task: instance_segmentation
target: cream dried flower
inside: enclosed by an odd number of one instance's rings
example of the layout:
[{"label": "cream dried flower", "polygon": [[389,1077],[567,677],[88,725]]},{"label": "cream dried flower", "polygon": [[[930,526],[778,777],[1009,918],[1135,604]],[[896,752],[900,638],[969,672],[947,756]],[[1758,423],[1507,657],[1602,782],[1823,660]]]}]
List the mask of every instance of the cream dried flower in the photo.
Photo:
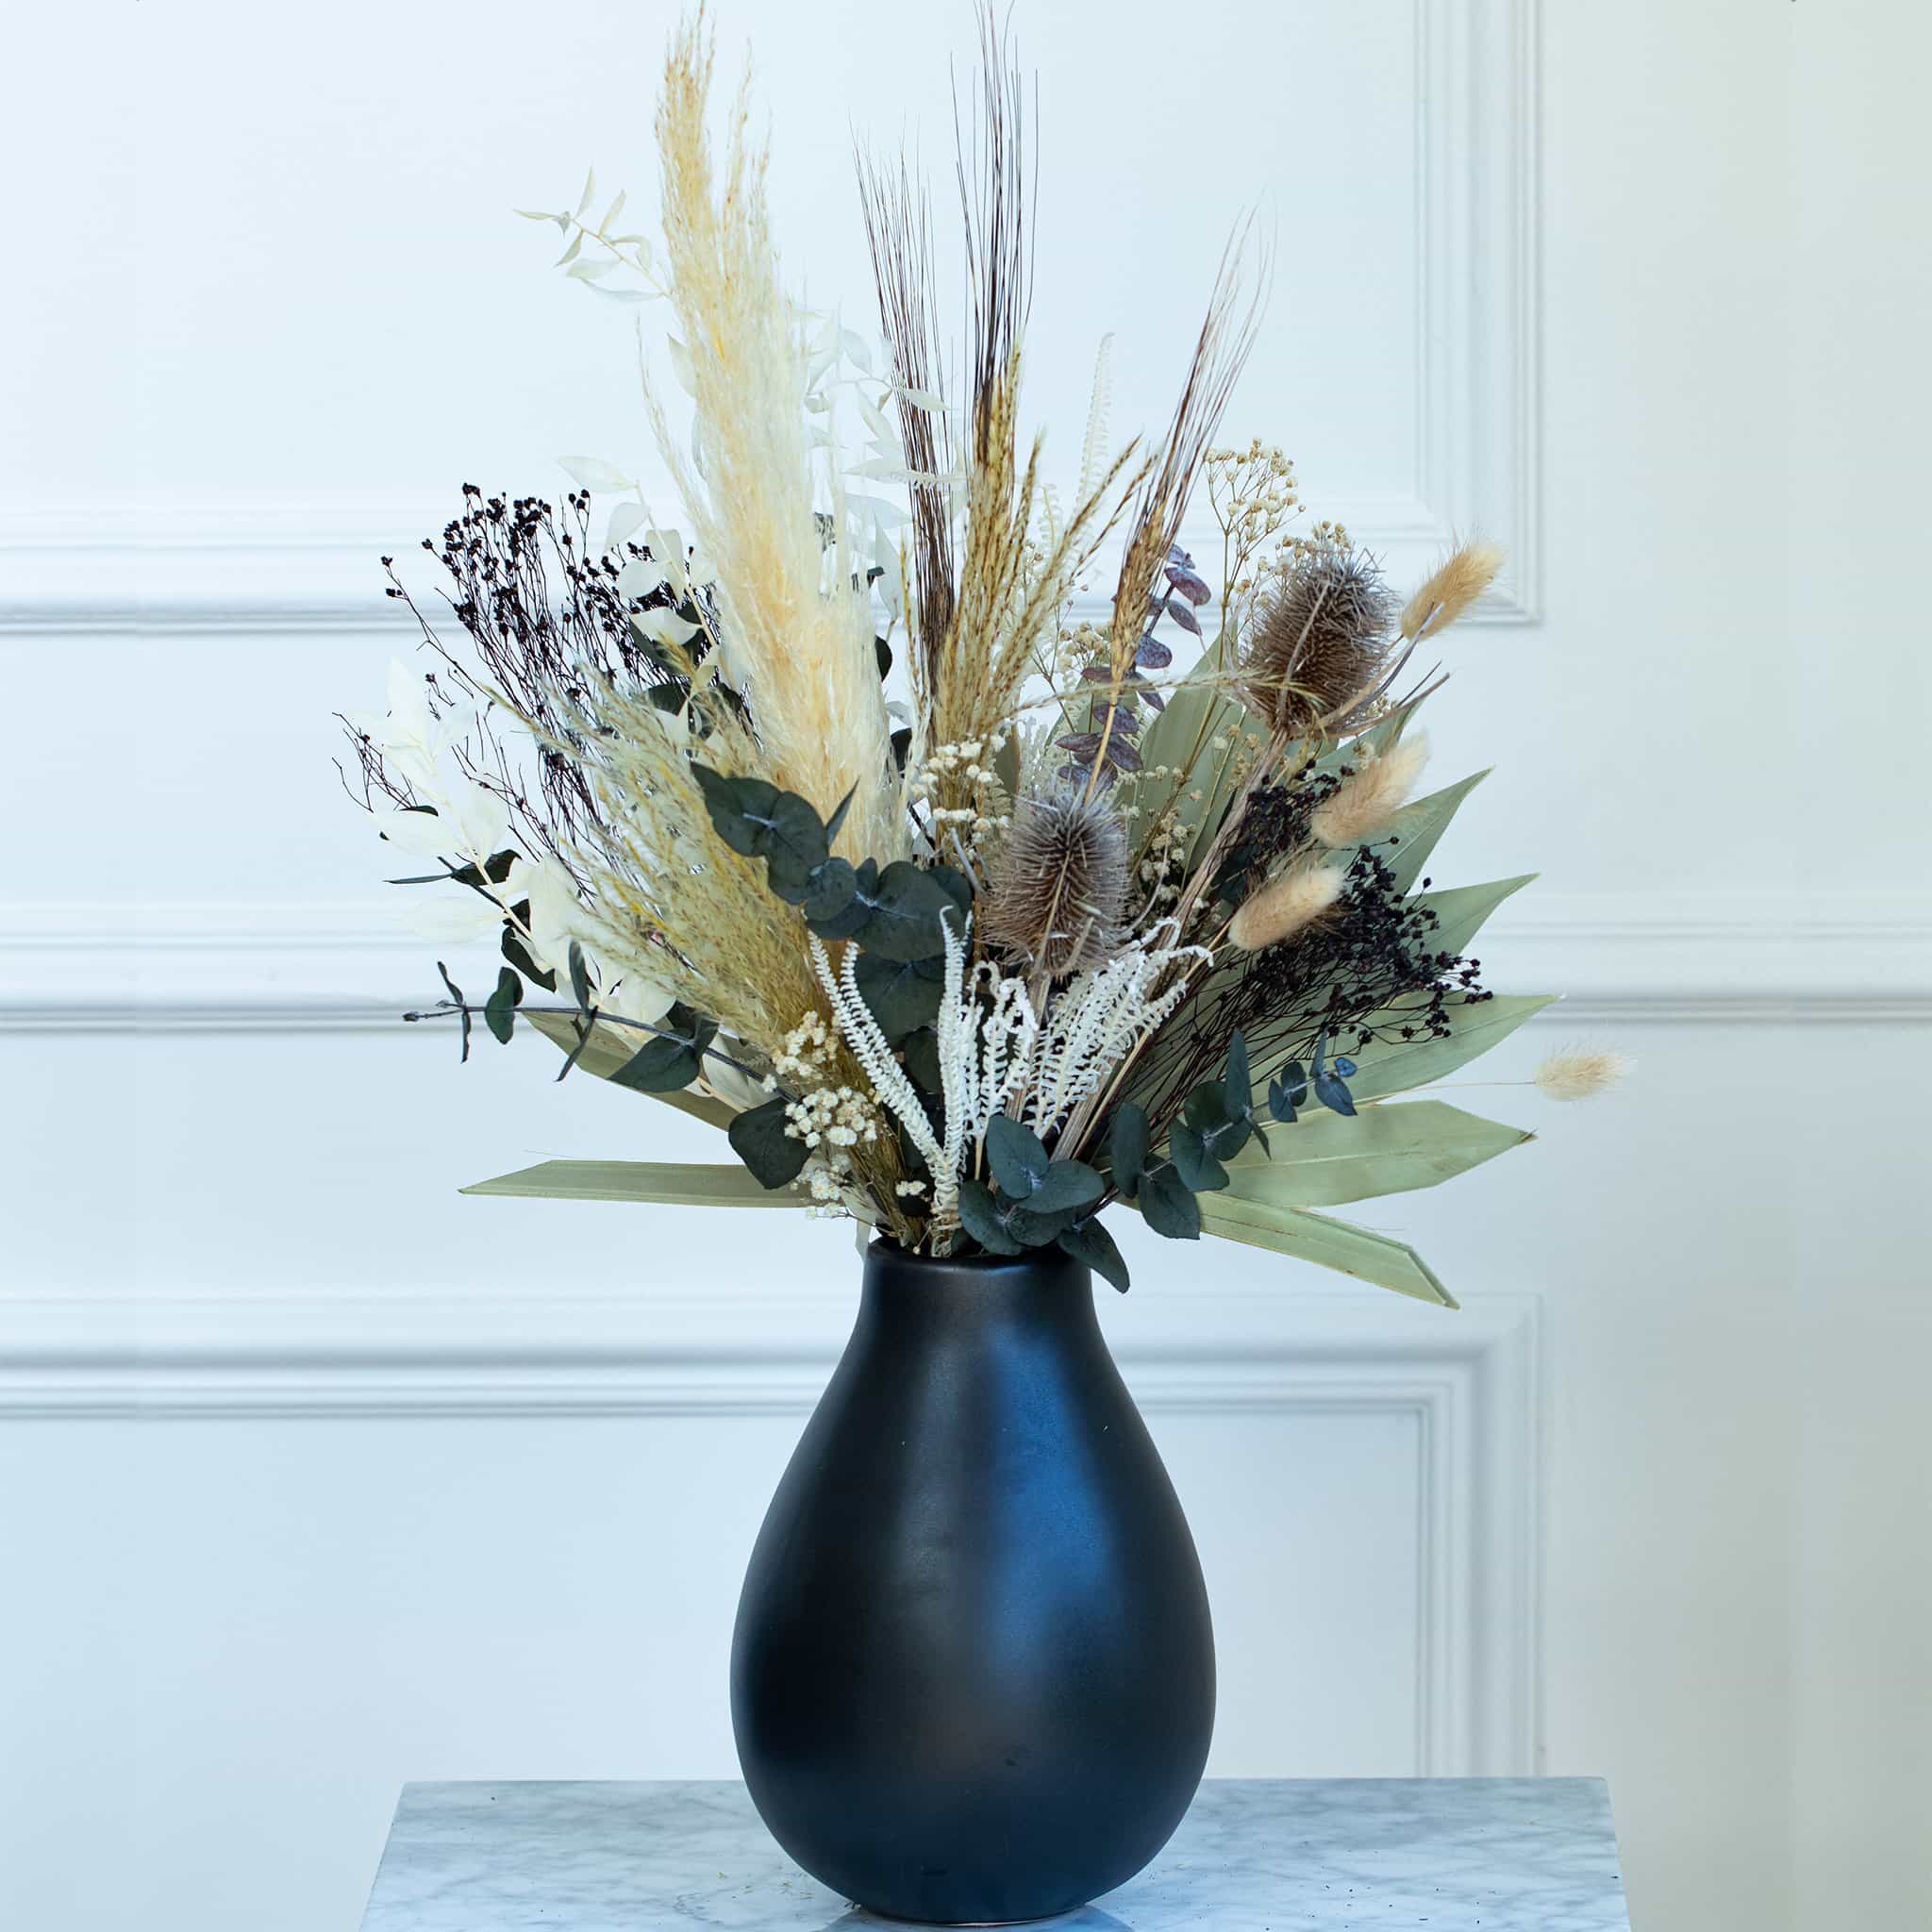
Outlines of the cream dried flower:
[{"label": "cream dried flower", "polygon": [[1295,866],[1259,888],[1245,899],[1229,924],[1228,935],[1235,946],[1256,953],[1303,932],[1333,907],[1342,889],[1345,874],[1339,868],[1320,865]]},{"label": "cream dried flower", "polygon": [[1544,1058],[1532,1076],[1537,1089],[1551,1100],[1569,1102],[1591,1098],[1616,1085],[1628,1072],[1632,1063],[1626,1057],[1610,1050],[1573,1047],[1553,1053]]},{"label": "cream dried flower", "polygon": [[1412,641],[1436,634],[1456,621],[1492,583],[1504,561],[1504,550],[1492,544],[1474,542],[1458,546],[1414,593],[1401,614],[1399,627],[1403,637]]},{"label": "cream dried flower", "polygon": [[1309,826],[1314,838],[1324,845],[1334,849],[1357,844],[1385,828],[1405,805],[1429,755],[1426,738],[1420,736],[1397,743],[1378,757],[1364,757],[1346,779],[1310,814]]}]

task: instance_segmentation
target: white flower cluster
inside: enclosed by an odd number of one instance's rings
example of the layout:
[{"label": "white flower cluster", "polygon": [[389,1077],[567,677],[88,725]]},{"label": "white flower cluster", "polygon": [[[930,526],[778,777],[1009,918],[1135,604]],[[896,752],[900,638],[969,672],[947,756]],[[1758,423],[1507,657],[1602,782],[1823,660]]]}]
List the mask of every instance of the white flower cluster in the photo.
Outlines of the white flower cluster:
[{"label": "white flower cluster", "polygon": [[824,1015],[815,1010],[808,1011],[785,1040],[773,1060],[774,1077],[766,1084],[774,1090],[779,1076],[816,1082],[824,1079],[831,1071],[836,1056],[836,1043],[830,1024]]},{"label": "white flower cluster", "polygon": [[997,737],[991,740],[968,740],[934,745],[906,780],[906,796],[908,803],[930,799],[936,779],[957,778],[981,794],[981,804],[944,808],[934,805],[930,813],[934,825],[954,824],[971,828],[975,838],[1004,827],[1010,822],[1008,814],[984,810],[986,791],[991,787],[997,796],[1001,781],[989,761],[999,752],[1002,740]]},{"label": "white flower cluster", "polygon": [[844,1150],[877,1140],[878,1110],[867,1096],[848,1086],[825,1087],[810,1091],[786,1107],[787,1134],[811,1150]]}]

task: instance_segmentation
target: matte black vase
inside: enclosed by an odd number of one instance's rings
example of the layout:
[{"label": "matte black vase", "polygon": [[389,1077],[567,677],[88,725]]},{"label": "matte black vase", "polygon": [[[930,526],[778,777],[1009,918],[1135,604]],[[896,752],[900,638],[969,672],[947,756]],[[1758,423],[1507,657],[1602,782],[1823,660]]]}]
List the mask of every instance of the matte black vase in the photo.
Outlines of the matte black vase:
[{"label": "matte black vase", "polygon": [[1133,1876],[1165,1843],[1195,1793],[1211,1736],[1215,1679],[1209,1611],[1195,1547],[1172,1485],[1098,1330],[1088,1270],[1054,1251],[1015,1260],[935,1261],[874,1243],[854,1333],[775,1493],[755,1547],[737,1616],[730,1684],[738,1752],[753,1801],[782,1848],[825,1886],[877,1913],[950,1925],[1048,1917],[1078,1907]]}]

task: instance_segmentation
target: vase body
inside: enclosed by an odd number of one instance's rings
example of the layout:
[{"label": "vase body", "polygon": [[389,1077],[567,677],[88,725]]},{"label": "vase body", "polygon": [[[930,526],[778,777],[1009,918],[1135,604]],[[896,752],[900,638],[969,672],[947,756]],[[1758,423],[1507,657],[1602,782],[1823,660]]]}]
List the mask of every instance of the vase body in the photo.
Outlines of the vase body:
[{"label": "vase body", "polygon": [[1088,1270],[1055,1251],[1011,1259],[930,1260],[876,1242],[869,1252],[856,1330],[772,1501],[749,1566],[734,1634],[730,1686],[738,1751],[751,1796],[780,1846],[821,1882],[875,1913],[950,1924],[1015,1922],[1071,1910],[1130,1877],[1165,1843],[1196,1790],[1213,1726],[1214,1664],[1208,1600],[1191,1536],[1166,1473],[1100,1334]]}]

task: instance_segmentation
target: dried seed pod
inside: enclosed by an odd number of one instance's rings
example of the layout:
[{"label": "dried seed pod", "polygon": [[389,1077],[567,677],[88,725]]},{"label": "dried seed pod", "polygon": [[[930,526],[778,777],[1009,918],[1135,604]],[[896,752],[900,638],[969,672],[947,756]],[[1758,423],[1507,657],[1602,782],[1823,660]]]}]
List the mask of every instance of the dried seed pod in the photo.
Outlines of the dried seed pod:
[{"label": "dried seed pod", "polygon": [[983,904],[982,929],[991,940],[1055,977],[1099,965],[1122,944],[1128,882],[1129,855],[1124,824],[1111,803],[1099,793],[1090,799],[1075,791],[1060,797],[1028,797],[1019,801],[991,869],[991,888]]},{"label": "dried seed pod", "polygon": [[1361,551],[1327,542],[1309,550],[1293,565],[1261,608],[1243,654],[1240,674],[1242,695],[1251,707],[1286,737],[1305,737],[1348,724],[1375,694],[1389,666],[1395,603],[1374,561]]}]

